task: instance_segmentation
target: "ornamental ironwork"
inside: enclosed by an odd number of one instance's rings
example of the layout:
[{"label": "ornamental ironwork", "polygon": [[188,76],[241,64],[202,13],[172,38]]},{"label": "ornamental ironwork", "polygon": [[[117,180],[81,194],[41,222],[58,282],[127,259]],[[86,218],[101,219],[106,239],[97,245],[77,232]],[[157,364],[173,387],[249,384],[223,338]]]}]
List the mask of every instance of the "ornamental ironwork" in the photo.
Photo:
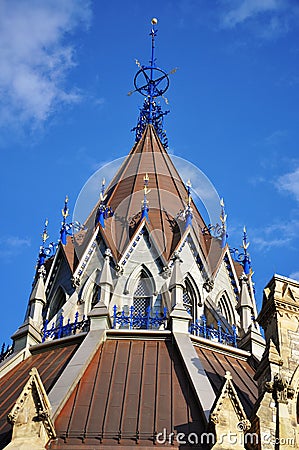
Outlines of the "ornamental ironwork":
[{"label": "ornamental ironwork", "polygon": [[223,197],[220,201],[220,206],[221,210],[220,215],[220,220],[221,224],[217,223],[215,225],[211,224],[210,224],[201,229],[203,235],[211,235],[216,238],[221,240],[221,248],[224,248],[227,242],[228,235],[227,232],[227,215],[225,212],[225,208]]},{"label": "ornamental ironwork", "polygon": [[3,343],[0,350],[0,363],[10,356],[13,352],[14,348],[14,345],[7,345],[4,343]]},{"label": "ornamental ironwork", "polygon": [[189,328],[189,332],[194,335],[203,337],[210,340],[216,341],[223,344],[230,345],[237,347],[237,333],[236,326],[232,325],[232,332],[231,334],[227,328],[224,329],[219,320],[216,327],[212,324],[208,326],[206,316],[202,315],[201,318],[196,320],[196,322],[191,324]]},{"label": "ornamental ironwork", "polygon": [[251,261],[250,256],[248,250],[250,243],[248,242],[247,235],[246,227],[244,225],[243,232],[243,240],[241,248],[243,249],[243,252],[240,252],[237,248],[233,248],[229,250],[233,258],[236,262],[240,262],[242,264],[245,276],[246,275],[252,275]]},{"label": "ornamental ironwork", "polygon": [[145,97],[144,102],[139,115],[137,126],[131,130],[135,131],[136,143],[140,140],[147,124],[152,124],[154,127],[161,141],[162,145],[166,148],[168,147],[168,142],[166,134],[163,128],[163,117],[169,113],[169,111],[162,111],[161,106],[157,103],[156,98],[161,96],[167,104],[168,102],[164,95],[169,86],[169,75],[176,72],[176,68],[167,73],[156,65],[155,50],[155,38],[157,34],[157,30],[155,26],[157,23],[157,19],[153,18],[151,22],[152,26],[150,34],[151,38],[151,58],[148,65],[141,65],[137,59],[136,63],[139,69],[134,78],[134,90],[129,92],[128,95],[132,95],[134,92],[138,92]]},{"label": "ornamental ironwork", "polygon": [[51,340],[58,339],[68,336],[77,334],[81,332],[88,331],[89,329],[89,320],[84,315],[79,322],[79,314],[80,313],[76,312],[74,322],[70,322],[70,318],[65,325],[64,322],[64,318],[61,314],[58,320],[58,324],[53,323],[51,327],[52,328],[48,328],[49,321],[47,319],[44,323],[44,325],[41,331],[42,337],[42,343],[49,339]]},{"label": "ornamental ironwork", "polygon": [[145,312],[138,310],[133,306],[129,307],[127,310],[123,309],[120,312],[115,304],[113,310],[113,328],[138,329],[166,329],[167,317],[167,310],[166,306],[163,310],[163,314],[162,312],[157,310],[153,312],[150,307],[147,307]]}]

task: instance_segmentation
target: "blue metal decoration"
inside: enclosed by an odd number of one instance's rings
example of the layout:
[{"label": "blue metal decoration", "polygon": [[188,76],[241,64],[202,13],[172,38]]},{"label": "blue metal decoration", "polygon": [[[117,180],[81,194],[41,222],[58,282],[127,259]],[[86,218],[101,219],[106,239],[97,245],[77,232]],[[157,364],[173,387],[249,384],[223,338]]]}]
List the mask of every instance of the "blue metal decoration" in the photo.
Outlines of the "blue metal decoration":
[{"label": "blue metal decoration", "polygon": [[214,225],[210,224],[201,229],[203,230],[202,231],[203,235],[211,235],[221,241],[221,248],[224,248],[227,242],[228,235],[227,232],[227,216],[225,212],[224,206],[224,202],[223,197],[220,201],[221,212],[220,213],[220,218],[221,224],[217,223]]},{"label": "blue metal decoration", "polygon": [[46,219],[45,222],[43,232],[41,236],[42,238],[42,244],[40,247],[38,258],[37,267],[39,268],[44,265],[46,258],[51,256],[55,254],[57,246],[57,244],[53,242],[49,243],[49,244],[46,248],[45,244],[49,237],[47,229],[48,225],[48,219]]},{"label": "blue metal decoration", "polygon": [[[77,221],[72,222],[67,224],[66,220],[69,215],[68,202],[68,196],[65,197],[64,207],[61,212],[62,214],[63,219],[61,224],[60,235],[60,242],[64,245],[68,244],[67,243],[67,237],[68,235],[72,236],[74,233],[82,230],[86,230],[86,227],[79,222]],[[57,248],[57,244],[55,244],[56,246]]]},{"label": "blue metal decoration", "polygon": [[114,213],[113,212],[112,208],[107,206],[105,203],[107,196],[106,194],[105,196],[105,179],[102,180],[102,185],[100,195],[100,204],[98,210],[97,218],[96,222],[100,224],[102,228],[105,228],[105,220],[110,217],[112,217]]},{"label": "blue metal decoration", "polygon": [[67,236],[68,232],[67,231],[67,227],[66,220],[69,215],[69,210],[67,205],[68,203],[68,196],[66,196],[65,199],[64,207],[62,210],[62,214],[63,220],[61,225],[60,236],[61,243],[64,245],[66,245],[67,241]]},{"label": "blue metal decoration", "polygon": [[149,177],[147,173],[146,174],[144,177],[144,185],[143,189],[144,193],[142,204],[141,213],[141,220],[145,219],[144,218],[149,222],[149,215],[148,217],[149,208],[148,206],[149,202],[147,199],[147,194],[150,193],[151,189],[148,188],[149,181]]},{"label": "blue metal decoration", "polygon": [[224,248],[227,242],[227,238],[228,238],[226,221],[227,219],[227,215],[225,212],[224,204],[224,200],[223,197],[220,201],[221,210],[220,217],[222,231],[221,236],[221,248]]},{"label": "blue metal decoration", "polygon": [[5,345],[5,343],[3,343],[1,348],[0,351],[0,363],[10,356],[13,352],[14,348],[14,345]]},{"label": "blue metal decoration", "polygon": [[204,314],[201,319],[197,319],[196,322],[191,324],[189,328],[189,332],[197,336],[201,336],[207,339],[213,340],[223,344],[230,345],[237,347],[237,338],[238,340],[236,326],[232,325],[232,333],[230,333],[226,327],[225,331],[222,326],[220,321],[217,322],[217,328],[214,327],[212,323],[209,327],[207,324],[207,320]]},{"label": "blue metal decoration", "polygon": [[164,147],[168,148],[168,141],[164,130],[163,129],[163,122],[164,116],[170,112],[168,111],[163,112],[161,106],[157,104],[156,99],[158,97],[164,98],[167,104],[167,100],[163,96],[169,86],[169,75],[176,72],[177,68],[168,73],[156,66],[155,49],[155,39],[157,32],[155,26],[158,22],[156,18],[153,18],[151,22],[152,26],[150,34],[151,38],[151,58],[148,66],[141,65],[137,59],[136,62],[139,68],[139,69],[134,78],[134,84],[135,90],[129,92],[128,96],[137,91],[145,97],[144,102],[139,115],[137,126],[132,129],[135,133],[137,142],[139,141],[147,124],[152,124],[156,130],[159,137]]},{"label": "blue metal decoration", "polygon": [[64,326],[64,319],[63,315],[59,316],[58,325],[52,324],[52,328],[48,329],[48,325],[49,321],[47,320],[45,321],[41,332],[42,334],[42,342],[44,342],[48,339],[53,339],[51,340],[58,339],[68,336],[78,334],[78,332],[89,331],[89,320],[83,316],[81,321],[79,321],[79,314],[80,313],[76,312],[74,322],[70,323],[70,318]]},{"label": "blue metal decoration", "polygon": [[186,205],[183,211],[181,209],[177,216],[185,220],[185,229],[186,229],[190,226],[192,226],[193,212],[191,205],[192,201],[191,190],[192,185],[189,179],[186,184],[187,192]]},{"label": "blue metal decoration", "polygon": [[185,226],[186,230],[189,226],[192,226],[192,220],[193,216],[191,204],[192,200],[191,193],[191,188],[192,186],[190,180],[188,180],[186,184],[187,188],[187,193],[188,195],[187,199],[187,203],[185,211],[185,218],[186,222]]},{"label": "blue metal decoration", "polygon": [[250,256],[247,250],[250,244],[247,239],[247,233],[246,228],[244,225],[243,232],[243,240],[241,248],[244,250],[241,254],[237,248],[230,249],[230,251],[235,261],[240,262],[243,266],[244,274],[246,275],[250,275],[251,273],[251,261]]},{"label": "blue metal decoration", "polygon": [[129,312],[126,313],[124,309],[118,312],[118,309],[116,305],[114,305],[113,310],[113,328],[140,329],[155,329],[166,328],[167,316],[167,310],[166,306],[163,310],[163,314],[159,311],[156,310],[155,312],[151,313],[151,307],[146,308],[146,312],[135,311],[134,306],[129,307]]}]

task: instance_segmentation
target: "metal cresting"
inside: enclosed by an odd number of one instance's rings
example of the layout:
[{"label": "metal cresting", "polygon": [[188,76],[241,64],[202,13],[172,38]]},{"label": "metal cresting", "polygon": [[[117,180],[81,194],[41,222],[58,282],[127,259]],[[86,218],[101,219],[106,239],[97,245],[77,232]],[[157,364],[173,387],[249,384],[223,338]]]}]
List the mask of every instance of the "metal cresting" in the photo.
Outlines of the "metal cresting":
[{"label": "metal cresting", "polygon": [[246,227],[244,225],[243,232],[243,239],[241,248],[244,250],[240,253],[238,249],[234,248],[230,249],[231,254],[235,261],[240,262],[243,266],[245,276],[246,275],[252,275],[252,271],[250,255],[249,256],[248,248],[250,244],[250,242],[248,242]]},{"label": "metal cresting", "polygon": [[166,328],[167,318],[167,308],[165,307],[162,314],[160,310],[152,311],[151,307],[147,307],[145,313],[131,306],[127,310],[123,309],[120,312],[115,304],[113,310],[113,328],[115,329],[119,328],[132,329],[164,329]]},{"label": "metal cresting", "polygon": [[3,343],[0,350],[0,363],[10,356],[13,352],[14,348],[13,344],[11,345],[7,345],[4,343]]},{"label": "metal cresting", "polygon": [[189,330],[190,333],[196,336],[200,336],[206,339],[213,340],[223,344],[230,345],[237,347],[237,333],[236,326],[232,325],[232,333],[229,333],[227,328],[223,329],[220,321],[217,322],[217,328],[212,324],[208,326],[206,316],[202,315],[201,318],[196,320],[196,322],[191,324]]},{"label": "metal cresting", "polygon": [[87,331],[89,330],[89,320],[83,316],[81,321],[79,321],[79,314],[80,313],[76,312],[74,322],[70,322],[70,318],[65,325],[64,322],[64,318],[61,314],[58,320],[58,323],[53,323],[51,327],[52,328],[48,328],[49,320],[45,320],[44,325],[41,332],[42,334],[42,342],[44,342],[48,339],[54,340],[55,339],[59,339],[67,336],[74,335],[80,332]]}]

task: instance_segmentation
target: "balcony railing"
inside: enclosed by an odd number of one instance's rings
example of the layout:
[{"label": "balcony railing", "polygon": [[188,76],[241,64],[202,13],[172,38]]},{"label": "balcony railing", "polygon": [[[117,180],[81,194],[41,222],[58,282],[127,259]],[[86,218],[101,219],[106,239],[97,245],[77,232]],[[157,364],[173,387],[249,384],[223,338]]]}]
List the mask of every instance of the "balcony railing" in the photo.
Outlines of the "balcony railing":
[{"label": "balcony railing", "polygon": [[89,330],[89,321],[84,315],[82,319],[83,320],[79,321],[79,315],[78,311],[75,315],[75,320],[71,323],[69,318],[66,324],[64,324],[64,318],[62,314],[58,320],[58,324],[52,324],[51,328],[48,328],[49,321],[47,319],[44,323],[44,326],[42,330],[42,343],[49,339],[50,340],[59,339],[68,336],[77,334],[81,332]]},{"label": "balcony railing", "polygon": [[224,329],[219,320],[217,324],[217,328],[212,324],[208,326],[206,317],[204,315],[200,317],[202,318],[196,320],[196,322],[191,324],[189,328],[189,332],[194,335],[203,337],[223,344],[230,345],[237,347],[237,331],[235,326],[232,326],[232,333],[229,333],[227,328]]},{"label": "balcony railing", "polygon": [[163,310],[163,314],[159,311],[152,311],[149,306],[144,313],[135,309],[132,305],[126,312],[124,308],[123,310],[119,311],[116,305],[114,305],[113,310],[113,328],[119,329],[152,329],[156,330],[161,329],[165,329],[167,320],[167,310],[166,306]]},{"label": "balcony railing", "polygon": [[14,345],[6,345],[4,342],[0,350],[0,363],[10,356],[13,352],[14,348]]}]

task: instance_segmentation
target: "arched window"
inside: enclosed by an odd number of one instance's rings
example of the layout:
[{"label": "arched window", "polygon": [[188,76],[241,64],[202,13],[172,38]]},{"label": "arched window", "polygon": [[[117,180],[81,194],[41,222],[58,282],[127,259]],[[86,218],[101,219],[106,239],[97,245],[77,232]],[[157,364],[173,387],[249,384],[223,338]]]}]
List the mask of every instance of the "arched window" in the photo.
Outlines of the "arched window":
[{"label": "arched window", "polygon": [[91,295],[91,309],[97,304],[100,299],[100,286],[98,284],[94,283],[92,288]]},{"label": "arched window", "polygon": [[185,307],[187,311],[191,316],[194,323],[197,317],[196,298],[195,292],[188,279],[186,279],[185,282],[185,287],[183,290],[183,304]]},{"label": "arched window", "polygon": [[66,295],[64,289],[60,286],[59,286],[56,291],[50,304],[48,318],[49,321],[53,318],[66,302]]},{"label": "arched window", "polygon": [[137,312],[144,314],[149,306],[151,306],[151,294],[152,296],[151,289],[150,280],[146,274],[146,273],[142,271],[141,273],[138,281],[136,287],[133,297],[133,301],[134,311]]}]

